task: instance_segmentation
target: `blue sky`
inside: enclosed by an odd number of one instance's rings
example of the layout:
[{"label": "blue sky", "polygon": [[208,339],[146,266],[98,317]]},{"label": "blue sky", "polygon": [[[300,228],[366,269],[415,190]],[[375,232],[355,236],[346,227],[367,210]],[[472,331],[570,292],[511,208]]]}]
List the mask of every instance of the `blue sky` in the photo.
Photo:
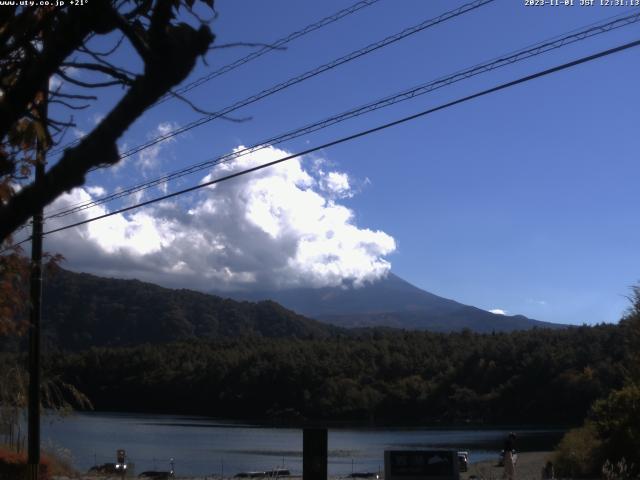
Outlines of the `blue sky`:
[{"label": "blue sky", "polygon": [[[389,270],[429,292],[489,310],[497,309],[546,321],[582,324],[617,321],[629,303],[625,297],[640,278],[640,222],[637,187],[640,170],[638,159],[639,49],[634,49],[502,91],[373,135],[315,153],[276,171],[232,182],[111,221],[49,236],[45,248],[65,254],[69,268],[201,289],[235,288],[274,282],[275,286],[336,284],[349,276],[365,283]],[[86,188],[61,199],[56,207],[116,190],[248,145],[614,15],[629,11],[629,7],[579,6],[524,6],[524,1],[497,0],[481,8],[414,35],[233,113],[246,122],[214,121],[126,160],[120,167],[91,174]],[[403,1],[381,0],[359,12],[308,35],[189,92],[188,98],[202,108],[215,111],[271,86],[465,3],[457,0]],[[482,75],[292,141],[217,170],[203,172],[145,193],[144,200],[224,173],[298,151],[438,105],[515,78],[640,38],[640,26],[636,24]],[[219,17],[211,24],[219,44],[238,42],[271,42],[352,4],[343,0],[323,2],[224,0],[217,2]],[[146,112],[120,142],[125,149],[201,116],[174,99]],[[213,50],[191,75],[193,80],[253,50],[239,47]],[[77,119],[77,135],[90,130],[122,92],[113,88]],[[121,63],[138,64],[126,46],[118,53]],[[96,214],[122,206],[117,202],[89,213]]]}]

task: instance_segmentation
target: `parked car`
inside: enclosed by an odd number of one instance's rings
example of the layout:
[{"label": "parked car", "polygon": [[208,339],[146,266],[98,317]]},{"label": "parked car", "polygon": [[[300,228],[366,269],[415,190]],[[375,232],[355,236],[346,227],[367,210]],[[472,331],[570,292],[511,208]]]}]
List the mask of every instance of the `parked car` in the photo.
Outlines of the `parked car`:
[{"label": "parked car", "polygon": [[146,471],[141,473],[138,477],[140,478],[154,480],[169,480],[174,478],[174,471]]},{"label": "parked car", "polygon": [[468,470],[469,452],[467,451],[459,451],[458,453],[459,469],[460,472],[465,472]]},{"label": "parked car", "polygon": [[105,463],[100,465],[96,465],[90,468],[88,471],[89,474],[114,474],[119,472],[116,469],[116,463]]},{"label": "parked car", "polygon": [[358,479],[373,479],[378,480],[379,478],[379,474],[371,472],[353,472],[347,476],[347,478]]},{"label": "parked car", "polygon": [[278,468],[265,472],[265,476],[270,478],[274,478],[285,477],[292,475],[291,474],[289,469],[281,468]]}]

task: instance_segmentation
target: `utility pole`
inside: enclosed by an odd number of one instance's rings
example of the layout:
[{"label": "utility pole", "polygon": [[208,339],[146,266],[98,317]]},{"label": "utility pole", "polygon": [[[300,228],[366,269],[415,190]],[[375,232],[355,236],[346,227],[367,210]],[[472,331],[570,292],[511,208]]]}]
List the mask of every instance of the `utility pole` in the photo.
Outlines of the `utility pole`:
[{"label": "utility pole", "polygon": [[303,478],[306,480],[327,480],[328,442],[328,433],[327,428],[303,428]]},{"label": "utility pole", "polygon": [[[41,301],[42,295],[42,248],[43,212],[42,207],[33,217],[32,236],[30,290],[30,315],[28,364],[29,370],[28,424],[28,443],[27,480],[38,480],[40,456],[40,336]],[[38,121],[42,123],[42,129],[37,141],[35,173],[35,185],[40,184],[44,176],[46,159],[46,152],[48,148],[47,127],[48,101],[48,82],[43,89],[41,103],[37,106],[38,116]]]}]

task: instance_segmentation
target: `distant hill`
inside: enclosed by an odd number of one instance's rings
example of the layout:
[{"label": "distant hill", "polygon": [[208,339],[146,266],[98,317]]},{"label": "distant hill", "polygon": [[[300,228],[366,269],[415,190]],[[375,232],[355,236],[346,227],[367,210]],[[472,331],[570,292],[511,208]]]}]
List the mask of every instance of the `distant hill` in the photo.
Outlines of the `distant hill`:
[{"label": "distant hill", "polygon": [[164,343],[178,340],[234,338],[246,336],[273,337],[324,338],[340,330],[332,326],[306,318],[283,307],[272,301],[264,301],[256,303],[240,302],[194,291],[169,289],[136,280],[107,279],[87,274],[61,270],[45,281],[43,295],[43,315],[42,322],[46,340],[62,348],[76,350],[83,349],[93,346],[127,346],[145,343]]},{"label": "distant hill", "polygon": [[560,325],[532,320],[522,316],[506,316],[498,315],[426,292],[391,274],[381,281],[358,288],[304,288],[280,291],[232,293],[234,299],[183,289],[170,289],[136,280],[111,279],[62,270],[45,281],[43,296],[43,326],[45,341],[64,349],[79,350],[94,346],[131,346],[146,343],[154,344],[193,339],[221,339],[253,336],[277,338],[325,338],[351,327],[386,327],[443,332],[458,331],[466,328],[478,332],[525,330],[535,327],[562,327]]},{"label": "distant hill", "polygon": [[442,332],[458,331],[467,328],[473,331],[480,332],[524,330],[536,327],[557,328],[564,327],[562,325],[530,319],[521,315],[509,316],[496,314],[441,297],[418,288],[390,272],[385,278],[373,283],[369,283],[359,288],[349,287],[301,288],[276,291],[265,291],[218,293],[240,300],[257,301],[270,299],[305,316],[344,327],[375,327],[382,326],[406,329],[426,330]]}]

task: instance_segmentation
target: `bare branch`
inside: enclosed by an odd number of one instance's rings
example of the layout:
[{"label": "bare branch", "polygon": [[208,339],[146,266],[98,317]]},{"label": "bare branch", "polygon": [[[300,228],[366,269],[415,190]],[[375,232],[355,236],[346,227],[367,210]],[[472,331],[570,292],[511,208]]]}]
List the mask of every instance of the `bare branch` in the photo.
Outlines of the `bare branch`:
[{"label": "bare branch", "polygon": [[[50,122],[47,122],[47,126],[52,129],[55,130],[54,135],[59,134],[64,128],[65,127],[60,127]],[[51,142],[52,144],[54,143],[52,142]]]},{"label": "bare branch", "polygon": [[69,103],[62,100],[49,100],[49,104],[60,104],[64,106],[73,110],[83,110],[89,107],[90,106],[89,104],[79,105],[73,105]]},{"label": "bare branch", "polygon": [[100,64],[89,63],[81,62],[67,62],[62,64],[63,67],[72,67],[80,69],[95,71],[108,75],[126,85],[131,85],[133,79],[126,75],[118,71],[114,68]]},{"label": "bare branch", "polygon": [[145,39],[135,31],[134,27],[123,17],[116,11],[114,11],[114,16],[117,26],[123,33],[141,57],[146,62],[150,53],[149,47]]},{"label": "bare branch", "polygon": [[74,79],[66,74],[60,69],[55,73],[64,79],[68,82],[81,87],[88,88],[98,88],[125,84],[120,80],[116,80],[104,82],[85,82],[78,80]]},{"label": "bare branch", "polygon": [[[204,110],[198,107],[192,102],[185,97],[181,95],[174,91],[167,92],[172,96],[181,101],[185,103],[190,107],[196,112],[206,116],[215,115],[219,113],[210,111]],[[252,117],[235,118],[224,115],[219,117],[225,120],[237,123],[243,123],[252,119]]]},{"label": "bare branch", "polygon": [[97,100],[97,96],[90,95],[70,94],[64,93],[57,91],[55,92],[51,92],[51,96],[53,97],[57,97],[70,99],[91,100]]},{"label": "bare branch", "polygon": [[60,137],[56,139],[52,139],[52,146],[57,146],[61,144],[70,128],[66,127],[61,130],[61,131],[56,134]]},{"label": "bare branch", "polygon": [[85,46],[80,47],[79,50],[85,53],[90,53],[98,57],[107,57],[114,53],[121,45],[124,40],[125,36],[123,33],[112,48],[104,52],[98,52],[91,50]]},{"label": "bare branch", "polygon": [[62,127],[75,127],[77,126],[74,122],[73,124],[73,119],[72,117],[70,122],[64,122],[49,118],[47,121],[50,125],[56,125]]},{"label": "bare branch", "polygon": [[78,50],[88,55],[96,61],[103,65],[116,71],[122,74],[127,75],[131,77],[135,77],[135,74],[132,72],[117,66],[105,60],[100,56],[91,50],[85,47],[82,47]]}]

